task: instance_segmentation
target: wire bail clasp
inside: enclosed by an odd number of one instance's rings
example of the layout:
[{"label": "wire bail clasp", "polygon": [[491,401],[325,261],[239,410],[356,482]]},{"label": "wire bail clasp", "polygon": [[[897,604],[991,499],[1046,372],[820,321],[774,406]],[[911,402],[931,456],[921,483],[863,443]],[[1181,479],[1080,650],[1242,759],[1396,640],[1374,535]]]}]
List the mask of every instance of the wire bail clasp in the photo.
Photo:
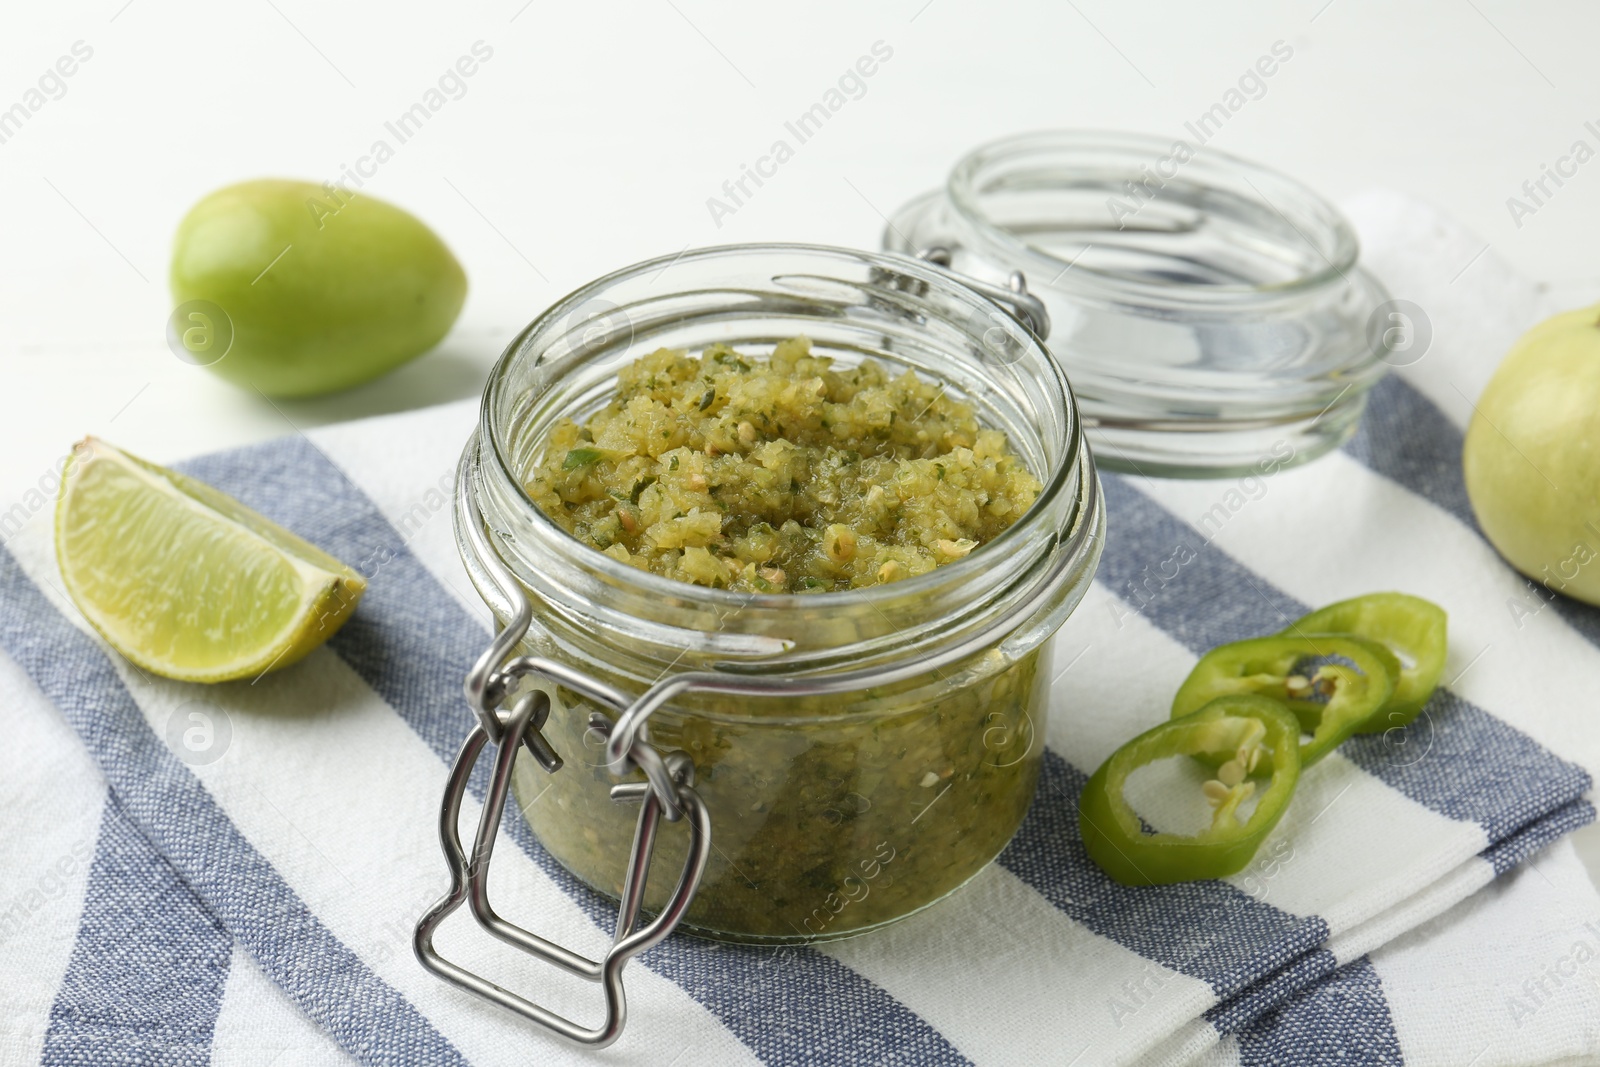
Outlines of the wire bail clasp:
[{"label": "wire bail clasp", "polygon": [[[558,773],[564,764],[541,731],[552,709],[550,695],[540,687],[517,691],[524,676],[536,676],[622,714],[636,702],[604,683],[553,660],[512,654],[532,624],[531,604],[514,577],[489,548],[470,480],[474,451],[470,445],[458,470],[457,509],[475,560],[494,581],[511,614],[467,676],[465,693],[477,719],[448,775],[440,814],[439,835],[451,876],[449,891],[418,921],[413,940],[414,953],[425,968],[446,981],[579,1044],[602,1048],[616,1041],[627,1021],[622,971],[629,960],[669,936],[687,910],[701,882],[711,846],[709,813],[694,787],[694,766],[685,752],[658,753],[642,728],[627,731],[627,749],[610,767],[619,778],[638,767],[646,780],[616,783],[610,790],[614,802],[641,803],[611,946],[599,959],[590,959],[506,921],[495,911],[488,896],[488,874],[519,751],[525,747],[547,773]],[[606,1015],[597,1027],[584,1027],[486,979],[439,954],[432,943],[438,927],[465,902],[482,929],[502,941],[578,977],[602,984]],[[676,885],[658,915],[641,927],[639,917],[661,818],[688,823],[690,846]],[[486,746],[495,746],[493,772],[470,856],[458,832],[461,809],[473,773]],[[613,720],[597,710],[588,724],[612,742]]]}]

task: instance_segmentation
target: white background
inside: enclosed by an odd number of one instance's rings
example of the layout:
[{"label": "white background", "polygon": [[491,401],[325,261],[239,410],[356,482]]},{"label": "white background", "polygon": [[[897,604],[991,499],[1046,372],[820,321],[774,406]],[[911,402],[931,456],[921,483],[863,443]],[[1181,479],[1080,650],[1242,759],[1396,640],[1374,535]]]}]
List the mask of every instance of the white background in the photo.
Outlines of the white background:
[{"label": "white background", "polygon": [[[94,54],[0,151],[0,512],[5,512],[85,432],[161,462],[333,421],[475,395],[501,346],[545,305],[589,279],[634,261],[710,243],[782,238],[876,248],[886,212],[940,181],[964,150],[1002,134],[1038,127],[1124,128],[1177,136],[1280,39],[1294,54],[1211,143],[1297,175],[1335,200],[1374,185],[1421,194],[1468,224],[1516,267],[1581,304],[1599,296],[1600,160],[1589,163],[1519,228],[1505,201],[1560,156],[1600,117],[1600,6],[1499,0],[1309,0],[1239,4],[1078,0],[1031,4],[949,0],[766,5],[683,0],[606,3],[313,4],[310,0],[106,0],[92,4],[13,4],[0,37],[0,111],[11,106],[79,40]],[[175,359],[163,343],[169,241],[178,218],[205,191],[252,176],[334,179],[415,102],[478,40],[494,55],[364,187],[417,213],[445,237],[467,269],[472,289],[457,327],[439,349],[382,380],[334,397],[273,405]],[[706,205],[879,40],[894,51],[866,87],[720,228]],[[1600,872],[1600,830],[1581,837],[1591,874]]]}]

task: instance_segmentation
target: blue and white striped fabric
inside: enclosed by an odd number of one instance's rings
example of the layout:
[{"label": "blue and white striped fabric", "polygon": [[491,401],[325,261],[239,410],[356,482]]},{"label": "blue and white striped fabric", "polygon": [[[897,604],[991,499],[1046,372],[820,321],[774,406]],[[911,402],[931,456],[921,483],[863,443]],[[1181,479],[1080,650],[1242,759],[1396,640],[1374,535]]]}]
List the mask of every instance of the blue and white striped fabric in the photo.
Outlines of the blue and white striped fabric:
[{"label": "blue and white striped fabric", "polygon": [[[0,551],[0,686],[9,738],[0,748],[0,793],[9,826],[0,857],[0,1064],[497,1064],[609,1062],[619,1064],[1532,1064],[1600,1057],[1600,901],[1562,835],[1594,818],[1587,796],[1600,756],[1592,699],[1600,673],[1600,611],[1540,598],[1481,541],[1465,501],[1458,461],[1463,412],[1514,334],[1544,308],[1488,254],[1454,277],[1481,245],[1414,204],[1378,195],[1353,205],[1372,263],[1396,293],[1427,308],[1435,331],[1430,355],[1379,386],[1360,436],[1340,453],[1264,481],[1166,482],[1106,475],[1111,532],[1098,581],[1059,637],[1044,783],[1023,829],[998,863],[945,903],[877,934],[832,945],[774,951],[670,939],[629,968],[630,1028],[613,1050],[585,1056],[439,983],[410,957],[410,927],[446,884],[434,826],[446,769],[469,724],[459,679],[486,639],[487,619],[456,559],[447,501],[454,460],[475,416],[470,403],[326,429],[182,465],[364,570],[371,586],[359,612],[323,651],[254,684],[190,686],[146,676],[95,640],[60,591],[46,521],[35,520]],[[1249,870],[1225,882],[1130,890],[1107,881],[1076,840],[1075,798],[1089,771],[1122,740],[1164,716],[1173,690],[1203,649],[1277,627],[1310,605],[1386,587],[1435,598],[1451,612],[1450,682],[1406,737],[1358,739],[1305,775],[1291,812]],[[516,819],[508,819],[495,890],[509,917],[569,945],[602,946],[608,907],[553,863]],[[440,934],[441,949],[582,1019],[595,1017],[594,990],[541,970],[460,922]]]}]

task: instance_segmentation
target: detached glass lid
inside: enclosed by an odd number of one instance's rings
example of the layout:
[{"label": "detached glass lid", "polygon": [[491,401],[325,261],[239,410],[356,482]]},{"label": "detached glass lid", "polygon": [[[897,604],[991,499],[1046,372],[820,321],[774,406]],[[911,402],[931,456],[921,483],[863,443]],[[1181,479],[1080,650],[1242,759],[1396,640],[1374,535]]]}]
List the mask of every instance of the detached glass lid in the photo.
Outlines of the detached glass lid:
[{"label": "detached glass lid", "polygon": [[1069,376],[1100,466],[1154,475],[1206,477],[1275,470],[1313,459],[1353,434],[1369,391],[1385,369],[1386,350],[1370,336],[1388,295],[1360,266],[1355,232],[1337,210],[1307,187],[1281,174],[1215,150],[1141,134],[1057,130],[1018,136],[980,147],[958,162],[944,187],[913,200],[893,216],[882,240],[889,251],[947,257],[953,269],[998,284],[1013,284],[1018,271],[1047,307],[1053,324],[1049,345]]}]

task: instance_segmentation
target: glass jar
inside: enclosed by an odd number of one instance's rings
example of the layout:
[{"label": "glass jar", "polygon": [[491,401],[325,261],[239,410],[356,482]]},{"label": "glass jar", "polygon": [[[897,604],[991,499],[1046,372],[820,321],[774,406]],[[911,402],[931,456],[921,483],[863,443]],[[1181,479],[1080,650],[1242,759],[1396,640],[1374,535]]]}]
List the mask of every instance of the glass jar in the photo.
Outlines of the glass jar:
[{"label": "glass jar", "polygon": [[944,187],[908,203],[894,215],[882,237],[885,249],[912,254],[947,248],[954,270],[993,282],[1021,270],[1052,316],[1050,345],[1071,378],[1088,435],[1101,465],[1152,476],[1219,476],[1275,470],[1309,460],[1340,444],[1354,432],[1370,388],[1384,372],[1389,320],[1382,313],[1387,296],[1379,283],[1359,267],[1356,234],[1337,210],[1305,186],[1285,176],[1211,148],[1139,134],[1055,130],[1012,137],[979,148],[957,162]]},{"label": "glass jar", "polygon": [[[658,751],[686,753],[712,830],[708,864],[681,927],[715,939],[791,944],[848,936],[905,916],[947,895],[987,865],[1011,839],[1033,797],[1044,743],[1050,673],[1047,640],[1084,595],[1098,560],[1105,524],[1098,483],[1064,373],[1029,329],[956,275],[917,259],[804,245],[749,245],[709,249],[636,265],[594,282],[549,309],[512,342],[490,376],[479,427],[465,454],[456,534],[472,580],[503,626],[516,613],[477,554],[485,545],[532,604],[534,622],[521,648],[633,696],[694,671],[751,683],[752,692],[683,691],[651,713],[646,737]],[[1002,431],[1044,487],[1025,516],[980,550],[928,573],[871,588],[819,594],[749,594],[682,583],[631,567],[579,542],[538,510],[522,487],[555,421],[584,418],[609,401],[619,368],[659,346],[697,350],[718,341],[758,354],[803,333],[817,354],[914,370],[972,404],[983,422]],[[536,682],[552,704],[541,734],[566,765],[554,774],[523,758],[511,773],[518,804],[543,847],[582,881],[613,898],[621,897],[637,807],[615,801],[604,727],[613,710],[548,679]],[[676,870],[689,848],[684,823],[663,823],[655,844],[657,863]],[[664,875],[647,886],[643,906],[657,911],[672,887]]]}]

